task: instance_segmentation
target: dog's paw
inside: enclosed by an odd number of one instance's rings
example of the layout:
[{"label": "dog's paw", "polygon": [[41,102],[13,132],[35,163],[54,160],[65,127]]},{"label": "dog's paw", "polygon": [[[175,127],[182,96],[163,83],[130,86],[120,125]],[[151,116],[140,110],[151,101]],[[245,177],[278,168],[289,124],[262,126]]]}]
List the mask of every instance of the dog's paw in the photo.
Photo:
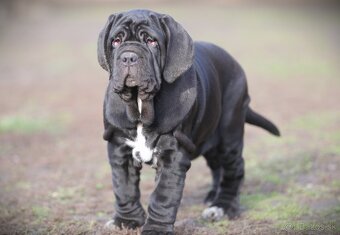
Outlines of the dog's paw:
[{"label": "dog's paw", "polygon": [[236,199],[231,202],[233,203],[230,203],[229,207],[225,210],[225,214],[227,215],[230,220],[238,218],[241,214],[242,210],[243,210],[240,205],[238,199]]},{"label": "dog's paw", "polygon": [[115,220],[109,220],[109,221],[105,223],[104,228],[112,230],[119,230],[120,228],[115,224]]},{"label": "dog's paw", "polygon": [[110,220],[106,223],[104,227],[110,229],[115,229],[119,230],[124,229],[132,229],[132,230],[136,229],[142,226],[136,221],[132,220],[128,220],[120,218],[117,217],[116,219]]},{"label": "dog's paw", "polygon": [[213,221],[217,221],[221,219],[224,215],[224,210],[222,208],[215,206],[207,208],[202,212],[202,215],[203,219]]}]

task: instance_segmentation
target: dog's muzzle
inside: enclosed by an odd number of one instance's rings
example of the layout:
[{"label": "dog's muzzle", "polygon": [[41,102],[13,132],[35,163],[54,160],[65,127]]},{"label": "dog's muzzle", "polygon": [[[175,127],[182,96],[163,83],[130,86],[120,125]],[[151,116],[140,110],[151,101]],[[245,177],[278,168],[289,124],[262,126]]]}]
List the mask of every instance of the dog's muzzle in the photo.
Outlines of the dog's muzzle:
[{"label": "dog's muzzle", "polygon": [[[138,97],[143,101],[143,114],[140,118],[144,125],[151,125],[154,119],[154,115],[153,98],[160,88],[160,76],[155,71],[155,64],[151,52],[141,44],[134,42],[130,42],[121,46],[120,50],[116,52],[114,64],[114,72],[112,75],[112,83],[113,91],[119,95],[125,102],[129,103],[133,102],[134,104]],[[135,111],[130,112],[134,118]]]}]

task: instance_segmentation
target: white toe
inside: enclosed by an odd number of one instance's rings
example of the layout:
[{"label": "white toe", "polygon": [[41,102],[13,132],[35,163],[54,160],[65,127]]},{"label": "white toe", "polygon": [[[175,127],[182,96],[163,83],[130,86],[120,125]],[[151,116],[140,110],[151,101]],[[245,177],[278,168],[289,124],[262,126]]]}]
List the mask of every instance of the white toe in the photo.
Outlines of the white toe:
[{"label": "white toe", "polygon": [[109,221],[105,223],[104,227],[110,229],[117,229],[118,227],[113,223],[116,221],[112,220],[109,220]]},{"label": "white toe", "polygon": [[221,219],[224,215],[223,209],[219,207],[214,206],[212,207],[207,208],[203,211],[202,216],[204,219],[209,220],[216,221]]}]

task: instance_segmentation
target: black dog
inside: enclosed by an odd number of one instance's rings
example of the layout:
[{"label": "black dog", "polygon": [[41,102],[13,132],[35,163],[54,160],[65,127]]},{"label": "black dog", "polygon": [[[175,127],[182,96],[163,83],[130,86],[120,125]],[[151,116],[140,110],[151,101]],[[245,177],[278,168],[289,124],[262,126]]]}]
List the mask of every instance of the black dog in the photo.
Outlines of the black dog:
[{"label": "black dog", "polygon": [[[112,222],[115,226],[133,228],[143,226],[142,234],[173,234],[176,215],[181,199],[186,175],[192,160],[200,155],[204,156],[212,172],[213,186],[204,201],[210,205],[203,213],[203,217],[216,220],[227,214],[231,218],[238,214],[238,193],[244,177],[244,164],[242,156],[244,126],[246,122],[263,128],[275,135],[279,135],[279,130],[269,121],[250,109],[245,75],[239,64],[224,50],[212,44],[200,42],[194,42],[182,26],[169,16],[146,10],[135,10],[127,12],[111,15],[98,40],[98,59],[101,66],[110,73],[110,78],[104,102],[104,139],[108,141],[108,153],[111,166],[113,183],[116,200],[115,208],[116,213]],[[150,198],[147,219],[140,202],[139,179],[142,163],[151,164],[156,170],[156,187]]]}]

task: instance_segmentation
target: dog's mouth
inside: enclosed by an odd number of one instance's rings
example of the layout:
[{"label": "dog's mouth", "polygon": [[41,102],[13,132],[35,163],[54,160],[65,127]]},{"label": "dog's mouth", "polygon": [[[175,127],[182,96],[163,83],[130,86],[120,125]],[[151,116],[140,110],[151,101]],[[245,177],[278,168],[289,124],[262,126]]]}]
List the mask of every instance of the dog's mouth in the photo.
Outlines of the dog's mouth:
[{"label": "dog's mouth", "polygon": [[138,86],[138,83],[135,78],[129,75],[128,75],[126,79],[125,80],[125,86],[129,88],[133,88]]},{"label": "dog's mouth", "polygon": [[117,94],[125,101],[130,101],[133,99],[137,99],[138,93],[138,83],[136,79],[132,76],[130,74],[126,74],[124,79],[113,79],[113,92]]},{"label": "dog's mouth", "polygon": [[151,82],[146,82],[142,83],[137,80],[133,76],[127,75],[125,79],[124,80],[123,85],[120,85],[114,84],[113,88],[114,92],[118,94],[124,101],[128,102],[133,100],[137,100],[138,97],[142,100],[149,100],[153,98],[158,90],[159,89],[157,85],[156,85]]},{"label": "dog's mouth", "polygon": [[121,92],[119,94],[124,101],[128,102],[133,100],[137,100],[138,94],[138,87],[136,86],[131,87],[125,86]]}]

